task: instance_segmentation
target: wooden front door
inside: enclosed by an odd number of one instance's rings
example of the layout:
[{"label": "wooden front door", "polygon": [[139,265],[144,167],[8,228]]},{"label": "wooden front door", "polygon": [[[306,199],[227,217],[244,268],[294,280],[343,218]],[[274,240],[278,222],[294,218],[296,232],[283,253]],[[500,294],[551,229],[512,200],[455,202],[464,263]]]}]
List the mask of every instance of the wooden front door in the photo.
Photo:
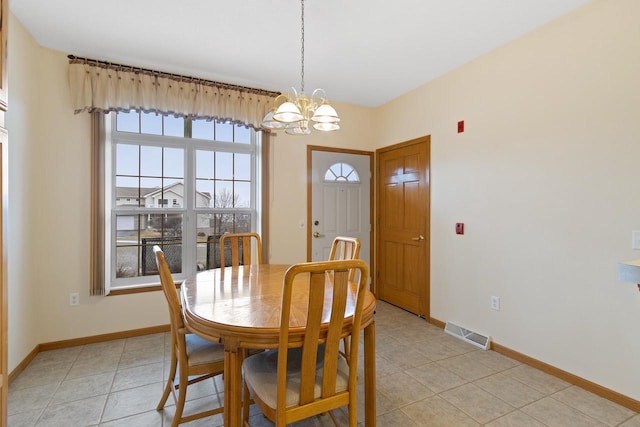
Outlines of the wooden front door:
[{"label": "wooden front door", "polygon": [[378,215],[377,266],[378,298],[429,319],[429,256],[430,237],[429,233],[430,195],[429,186],[430,138],[428,136],[377,150],[378,189],[377,202]]}]

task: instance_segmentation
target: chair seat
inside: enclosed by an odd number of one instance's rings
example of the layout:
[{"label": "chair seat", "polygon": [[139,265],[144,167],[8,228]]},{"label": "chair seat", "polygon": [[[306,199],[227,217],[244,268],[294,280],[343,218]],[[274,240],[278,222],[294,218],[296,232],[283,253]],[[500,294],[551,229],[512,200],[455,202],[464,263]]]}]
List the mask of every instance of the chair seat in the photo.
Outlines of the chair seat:
[{"label": "chair seat", "polygon": [[185,334],[186,350],[188,358],[189,366],[195,366],[207,364],[220,361],[224,359],[224,346],[221,344],[211,342],[202,338],[195,334]]},{"label": "chair seat", "polygon": [[[275,408],[277,399],[277,368],[278,350],[270,350],[248,357],[243,364],[243,370],[246,381],[252,385],[255,392],[268,407]],[[299,405],[300,372],[302,355],[302,348],[295,348],[288,351],[287,360],[287,378],[286,407]],[[339,354],[336,382],[336,393],[348,390],[349,367],[344,357]],[[317,369],[314,397],[321,398],[322,370],[324,358],[324,347],[319,345],[316,365]]]}]

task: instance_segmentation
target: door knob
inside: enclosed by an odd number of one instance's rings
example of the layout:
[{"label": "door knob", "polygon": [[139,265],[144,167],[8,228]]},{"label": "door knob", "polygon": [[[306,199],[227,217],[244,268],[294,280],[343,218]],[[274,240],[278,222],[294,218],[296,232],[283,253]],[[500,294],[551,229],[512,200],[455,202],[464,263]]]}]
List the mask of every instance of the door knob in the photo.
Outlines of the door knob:
[{"label": "door knob", "polygon": [[417,237],[413,237],[412,240],[415,241],[421,241],[425,240],[424,236],[420,235]]},{"label": "door knob", "polygon": [[319,238],[320,237],[320,233],[316,231],[316,232],[313,233],[313,237],[315,238]]}]

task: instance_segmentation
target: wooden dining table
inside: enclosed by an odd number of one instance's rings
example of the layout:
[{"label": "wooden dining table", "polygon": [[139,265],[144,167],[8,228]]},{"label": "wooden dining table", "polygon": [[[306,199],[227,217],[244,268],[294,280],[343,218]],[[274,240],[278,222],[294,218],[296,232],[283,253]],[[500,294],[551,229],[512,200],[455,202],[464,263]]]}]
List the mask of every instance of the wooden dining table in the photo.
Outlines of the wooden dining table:
[{"label": "wooden dining table", "polygon": [[[280,313],[284,274],[290,265],[268,264],[257,265],[230,267],[202,271],[184,281],[181,287],[181,296],[185,324],[190,331],[210,341],[222,343],[225,349],[224,374],[224,426],[229,427],[241,427],[242,391],[242,360],[248,350],[277,348],[280,324]],[[374,316],[376,299],[370,291],[366,290],[363,308],[362,326],[364,333],[365,426],[375,427],[376,417],[375,346],[375,325]],[[290,343],[302,345],[308,297],[308,286],[298,286],[295,291],[293,313],[290,326]],[[355,282],[352,289],[345,318],[351,318],[355,301]],[[296,279],[304,281],[304,275]]]}]

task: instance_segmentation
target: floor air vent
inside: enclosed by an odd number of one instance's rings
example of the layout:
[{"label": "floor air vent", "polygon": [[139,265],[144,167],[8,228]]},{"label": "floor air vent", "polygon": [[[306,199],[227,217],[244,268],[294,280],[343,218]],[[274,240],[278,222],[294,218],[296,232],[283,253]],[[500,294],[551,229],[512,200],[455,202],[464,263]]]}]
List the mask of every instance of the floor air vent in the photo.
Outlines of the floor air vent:
[{"label": "floor air vent", "polygon": [[477,347],[486,350],[489,348],[490,338],[457,325],[447,321],[445,328],[445,333],[449,334]]}]

